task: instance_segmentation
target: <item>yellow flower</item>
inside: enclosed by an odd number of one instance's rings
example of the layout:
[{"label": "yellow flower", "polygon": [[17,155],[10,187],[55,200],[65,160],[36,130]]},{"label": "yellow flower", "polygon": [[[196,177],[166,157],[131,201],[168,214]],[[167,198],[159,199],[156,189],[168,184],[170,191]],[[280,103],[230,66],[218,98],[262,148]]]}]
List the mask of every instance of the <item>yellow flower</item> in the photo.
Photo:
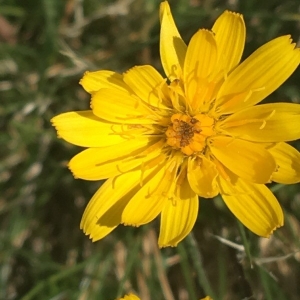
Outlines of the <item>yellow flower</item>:
[{"label": "yellow flower", "polygon": [[160,234],[158,243],[160,247],[175,246],[192,230],[198,214],[199,198],[211,198],[220,194],[230,210],[245,226],[258,235],[267,237],[278,227],[283,226],[283,214],[277,199],[264,184],[274,181],[281,183],[297,183],[300,177],[300,153],[285,142],[300,138],[300,105],[291,103],[257,104],[279,87],[296,69],[300,61],[300,53],[289,36],[279,37],[262,46],[244,61],[240,63],[245,41],[245,27],[242,15],[226,11],[218,18],[211,30],[200,29],[192,38],[188,46],[182,40],[173,19],[168,2],[162,2],[160,10],[161,27],[160,40],[160,51],[162,63],[167,79],[163,78],[154,68],[148,65],[134,67],[123,74],[109,71],[87,72],[81,81],[82,87],[92,95],[91,110],[61,114],[52,120],[59,136],[71,143],[88,148],[71,159],[69,166],[75,177],[88,180],[99,180],[109,178],[95,194],[87,206],[80,225],[84,232],[94,241],[102,239],[120,224],[137,226],[150,222],[160,214]]},{"label": "yellow flower", "polygon": [[131,293],[127,295],[126,295],[122,298],[117,299],[119,300],[139,300],[141,299],[137,296]]},{"label": "yellow flower", "polygon": [[[130,293],[130,294],[126,295],[122,298],[117,299],[119,300],[142,300],[139,297],[135,295]],[[209,296],[204,297],[206,298],[202,298],[199,300],[214,300]]]}]

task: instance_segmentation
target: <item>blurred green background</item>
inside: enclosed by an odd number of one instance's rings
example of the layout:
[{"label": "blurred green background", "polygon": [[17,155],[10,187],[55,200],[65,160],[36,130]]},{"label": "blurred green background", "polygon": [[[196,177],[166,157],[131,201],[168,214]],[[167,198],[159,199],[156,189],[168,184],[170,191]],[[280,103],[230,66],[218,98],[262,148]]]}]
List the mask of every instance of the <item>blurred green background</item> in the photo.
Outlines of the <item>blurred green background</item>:
[{"label": "blurred green background", "polygon": [[[219,199],[202,201],[199,216],[192,235],[187,238],[176,248],[158,249],[157,244],[159,220],[139,228],[118,227],[111,235],[93,244],[79,229],[79,223],[86,204],[101,183],[75,180],[67,168],[67,161],[81,149],[58,139],[50,123],[52,117],[62,112],[89,109],[89,97],[78,84],[85,70],[108,69],[122,72],[135,65],[151,64],[161,71],[158,48],[159,28],[158,12],[160,0],[0,0],[0,129],[0,225],[0,299],[53,299],[57,300],[86,299],[114,299],[132,290],[144,300],[157,299],[197,299],[209,294],[216,300],[267,299],[300,299],[300,185],[284,186],[271,186],[283,206],[285,215],[285,226],[277,231],[271,239],[261,239],[242,227]],[[280,35],[291,34],[295,42],[299,42],[300,24],[300,2],[295,0],[247,0],[179,0],[170,2],[175,20],[186,43],[198,28],[210,28],[217,16],[227,9],[243,13],[248,31],[244,58],[262,44]],[[300,74],[299,69],[281,88],[266,100],[300,102]],[[293,145],[299,149],[299,142]]]}]

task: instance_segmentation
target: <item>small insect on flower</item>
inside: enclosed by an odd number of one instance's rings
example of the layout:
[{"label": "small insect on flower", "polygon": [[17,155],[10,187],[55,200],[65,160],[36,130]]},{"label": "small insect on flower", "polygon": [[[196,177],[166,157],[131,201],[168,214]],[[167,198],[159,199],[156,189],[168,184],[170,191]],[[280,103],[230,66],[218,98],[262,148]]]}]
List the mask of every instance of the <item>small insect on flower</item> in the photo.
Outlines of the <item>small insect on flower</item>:
[{"label": "small insect on flower", "polygon": [[231,212],[247,227],[259,236],[269,237],[275,229],[283,225],[283,213],[278,201],[265,184],[272,182],[288,184],[300,182],[300,153],[286,142],[300,139],[300,104],[280,103],[258,104],[280,86],[298,67],[300,60],[300,52],[289,36],[278,37],[263,45],[245,60],[240,62],[244,48],[246,33],[243,15],[226,11],[219,16],[211,30],[200,29],[191,39],[188,45],[182,40],[172,16],[168,2],[164,1],[160,7],[160,55],[166,78],[162,76],[150,65],[137,66],[122,74],[111,71],[86,72],[80,83],[91,96],[91,110],[65,113],[51,119],[60,137],[71,143],[88,148],[71,159],[69,166],[75,177],[87,180],[107,180],[94,195],[85,209],[80,226],[93,241],[101,240],[120,224],[136,226],[147,224],[160,215],[160,233],[158,242],[160,247],[175,246],[192,230],[198,215],[200,198],[212,198],[220,194]]}]

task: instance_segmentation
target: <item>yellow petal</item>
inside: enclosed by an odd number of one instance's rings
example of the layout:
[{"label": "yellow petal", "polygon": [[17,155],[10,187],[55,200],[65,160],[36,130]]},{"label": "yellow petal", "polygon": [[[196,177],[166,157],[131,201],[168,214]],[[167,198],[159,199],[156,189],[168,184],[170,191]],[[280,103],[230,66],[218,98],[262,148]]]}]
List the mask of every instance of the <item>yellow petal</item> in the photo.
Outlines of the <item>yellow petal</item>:
[{"label": "yellow petal", "polygon": [[288,144],[284,143],[277,143],[273,148],[268,149],[271,154],[275,159],[277,165],[277,169],[272,176],[272,180],[279,183],[288,184],[292,184],[300,182],[300,153],[293,147]]},{"label": "yellow petal", "polygon": [[122,136],[115,133],[117,132],[121,133],[124,129],[122,125],[109,123],[105,121],[100,119],[91,112],[93,111],[80,111],[76,112],[70,112],[61,114],[55,117],[51,120],[57,131],[58,137],[62,138],[68,142],[79,146],[86,147],[103,147],[117,144],[125,141],[125,138]]},{"label": "yellow petal", "polygon": [[115,176],[126,172],[140,165],[145,159],[143,156],[137,159],[134,157],[149,147],[149,138],[140,138],[138,139],[129,140],[120,144],[107,147],[97,148],[90,148],[83,151],[73,157],[69,163],[69,167],[75,177],[87,180],[100,180]]},{"label": "yellow petal", "polygon": [[125,91],[110,89],[102,89],[92,95],[92,100],[91,104],[93,112],[95,115],[108,121],[113,122],[125,124],[152,124],[155,117],[152,113],[151,109],[143,102],[136,96],[132,95]]},{"label": "yellow petal", "polygon": [[182,39],[178,31],[171,13],[169,5],[167,1],[163,1],[160,6],[160,19],[161,23],[160,40],[160,54],[163,67],[166,75],[172,81],[181,78],[184,61],[186,50],[186,45]]},{"label": "yellow petal", "polygon": [[124,90],[128,90],[125,83],[123,81],[123,76],[115,72],[103,70],[99,71],[96,71],[92,72],[86,71],[82,79],[81,78],[80,83],[83,87],[88,93],[93,93],[103,88],[108,88]]},{"label": "yellow petal", "polygon": [[271,41],[259,48],[232,72],[225,81],[218,94],[216,101],[216,109],[217,113],[224,114],[235,112],[239,110],[256,104],[265,98],[280,86],[294,71],[298,67],[300,60],[299,48],[295,49],[295,44],[291,43],[290,36],[282,36]]},{"label": "yellow petal", "polygon": [[161,218],[159,241],[158,240],[159,247],[175,246],[188,235],[191,231],[194,225],[197,218],[198,212],[199,203],[198,196],[192,191],[190,187],[187,179],[185,179],[180,188],[180,193],[179,197],[175,196],[171,199],[168,199],[162,211]]},{"label": "yellow petal", "polygon": [[129,202],[140,189],[142,183],[146,183],[153,178],[153,175],[157,173],[160,166],[159,164],[156,168],[148,169],[142,173],[140,170],[129,172],[107,180],[92,198],[86,208],[81,221],[80,227],[87,236],[88,234],[93,241],[101,239],[107,235],[121,223],[123,222],[122,217],[124,209]]},{"label": "yellow petal", "polygon": [[217,44],[218,52],[218,61],[217,68],[215,72],[223,71],[223,75],[227,74],[231,70],[236,66],[237,66],[240,61],[244,48],[246,32],[243,16],[240,14],[228,11],[225,11],[216,21],[212,29],[215,34],[215,39]]},{"label": "yellow petal", "polygon": [[227,131],[230,135],[249,140],[259,142],[275,142],[296,140],[300,138],[300,105],[291,103],[274,103],[270,104],[264,104],[244,109],[231,115],[223,121],[219,122],[219,128]]},{"label": "yellow petal", "polygon": [[138,97],[148,104],[149,104],[160,109],[167,109],[166,101],[165,100],[167,96],[167,84],[163,78],[152,66],[148,65],[142,66],[137,66],[131,69],[124,74],[124,80],[126,83],[134,92]]},{"label": "yellow petal", "polygon": [[209,160],[205,157],[197,158],[199,159],[194,159],[190,157],[188,160],[188,172],[187,174],[189,183],[194,192],[200,196],[206,198],[212,198],[216,196],[219,192],[218,187],[216,180],[218,172],[214,163]]},{"label": "yellow petal", "polygon": [[238,180],[235,186],[232,185],[220,177],[220,187],[223,200],[234,215],[249,229],[256,234],[263,237],[269,237],[276,228],[283,226],[283,212],[277,200],[270,190],[265,185],[253,184],[247,183],[241,180]]},{"label": "yellow petal", "polygon": [[87,236],[88,234],[93,241],[101,239],[108,234],[120,224],[123,211],[125,207],[140,187],[141,171],[135,171],[126,173],[115,178],[111,178],[104,183],[91,199],[86,208],[81,221],[80,227]]},{"label": "yellow petal", "polygon": [[209,77],[213,72],[215,68],[217,57],[217,47],[216,42],[214,36],[212,32],[204,29],[201,29],[193,36],[188,46],[184,64],[184,81],[187,82],[192,79],[198,80]]},{"label": "yellow petal", "polygon": [[207,30],[202,29],[197,32],[192,38],[188,46],[184,64],[184,78],[185,88],[187,95],[187,100],[190,104],[193,109],[196,109],[202,105],[205,100],[212,98],[207,95],[208,91],[206,90],[210,88],[209,83],[211,79],[210,76],[214,74],[215,67],[217,62],[217,46],[214,37],[213,33]]},{"label": "yellow petal", "polygon": [[165,204],[168,200],[165,196],[157,191],[158,187],[163,183],[164,185],[167,184],[165,177],[165,169],[164,165],[162,165],[148,182],[144,184],[139,191],[135,194],[126,207],[123,212],[122,218],[122,222],[126,225],[130,225],[137,226],[151,222],[162,210]]},{"label": "yellow petal", "polygon": [[210,149],[214,156],[227,168],[240,177],[254,183],[265,183],[270,182],[271,176],[277,167],[274,159],[270,153],[261,146],[261,145],[235,138],[223,136],[216,136],[210,140]]}]

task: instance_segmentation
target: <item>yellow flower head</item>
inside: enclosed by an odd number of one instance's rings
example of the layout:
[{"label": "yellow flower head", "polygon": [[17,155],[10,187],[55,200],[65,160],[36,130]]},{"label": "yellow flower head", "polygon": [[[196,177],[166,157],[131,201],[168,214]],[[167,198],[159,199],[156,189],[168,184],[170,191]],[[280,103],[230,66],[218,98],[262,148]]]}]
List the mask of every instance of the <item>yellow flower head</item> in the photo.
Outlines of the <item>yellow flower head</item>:
[{"label": "yellow flower head", "polygon": [[139,297],[131,293],[127,295],[126,295],[122,298],[117,299],[119,300],[141,300]]},{"label": "yellow flower head", "polygon": [[[126,295],[122,298],[117,299],[119,300],[142,300],[139,297],[135,295],[130,293],[130,294]],[[209,296],[204,297],[206,298],[202,298],[199,300],[214,300]]]},{"label": "yellow flower head", "polygon": [[82,230],[95,241],[104,237],[120,224],[137,226],[150,222],[160,214],[160,234],[158,243],[160,247],[175,246],[192,230],[198,214],[199,197],[210,198],[220,194],[230,210],[249,229],[260,236],[267,237],[278,227],[283,226],[283,213],[277,200],[264,184],[274,181],[281,183],[297,183],[300,178],[300,153],[285,142],[300,138],[300,104],[282,103],[256,105],[281,85],[296,69],[300,61],[300,53],[289,36],[279,37],[262,46],[244,61],[240,63],[245,41],[245,27],[242,15],[226,11],[218,18],[211,30],[200,29],[192,38],[187,47],[182,39],[174,22],[168,2],[162,2],[160,9],[161,28],[160,39],[160,51],[162,63],[167,79],[162,77],[154,68],[148,65],[134,67],[123,74],[110,71],[87,72],[81,81],[83,88],[91,94],[91,110],[65,113],[55,117],[52,121],[60,137],[71,143],[88,148],[71,159],[69,166],[75,177],[90,180],[108,179],[95,194],[85,210],[81,223]]}]

